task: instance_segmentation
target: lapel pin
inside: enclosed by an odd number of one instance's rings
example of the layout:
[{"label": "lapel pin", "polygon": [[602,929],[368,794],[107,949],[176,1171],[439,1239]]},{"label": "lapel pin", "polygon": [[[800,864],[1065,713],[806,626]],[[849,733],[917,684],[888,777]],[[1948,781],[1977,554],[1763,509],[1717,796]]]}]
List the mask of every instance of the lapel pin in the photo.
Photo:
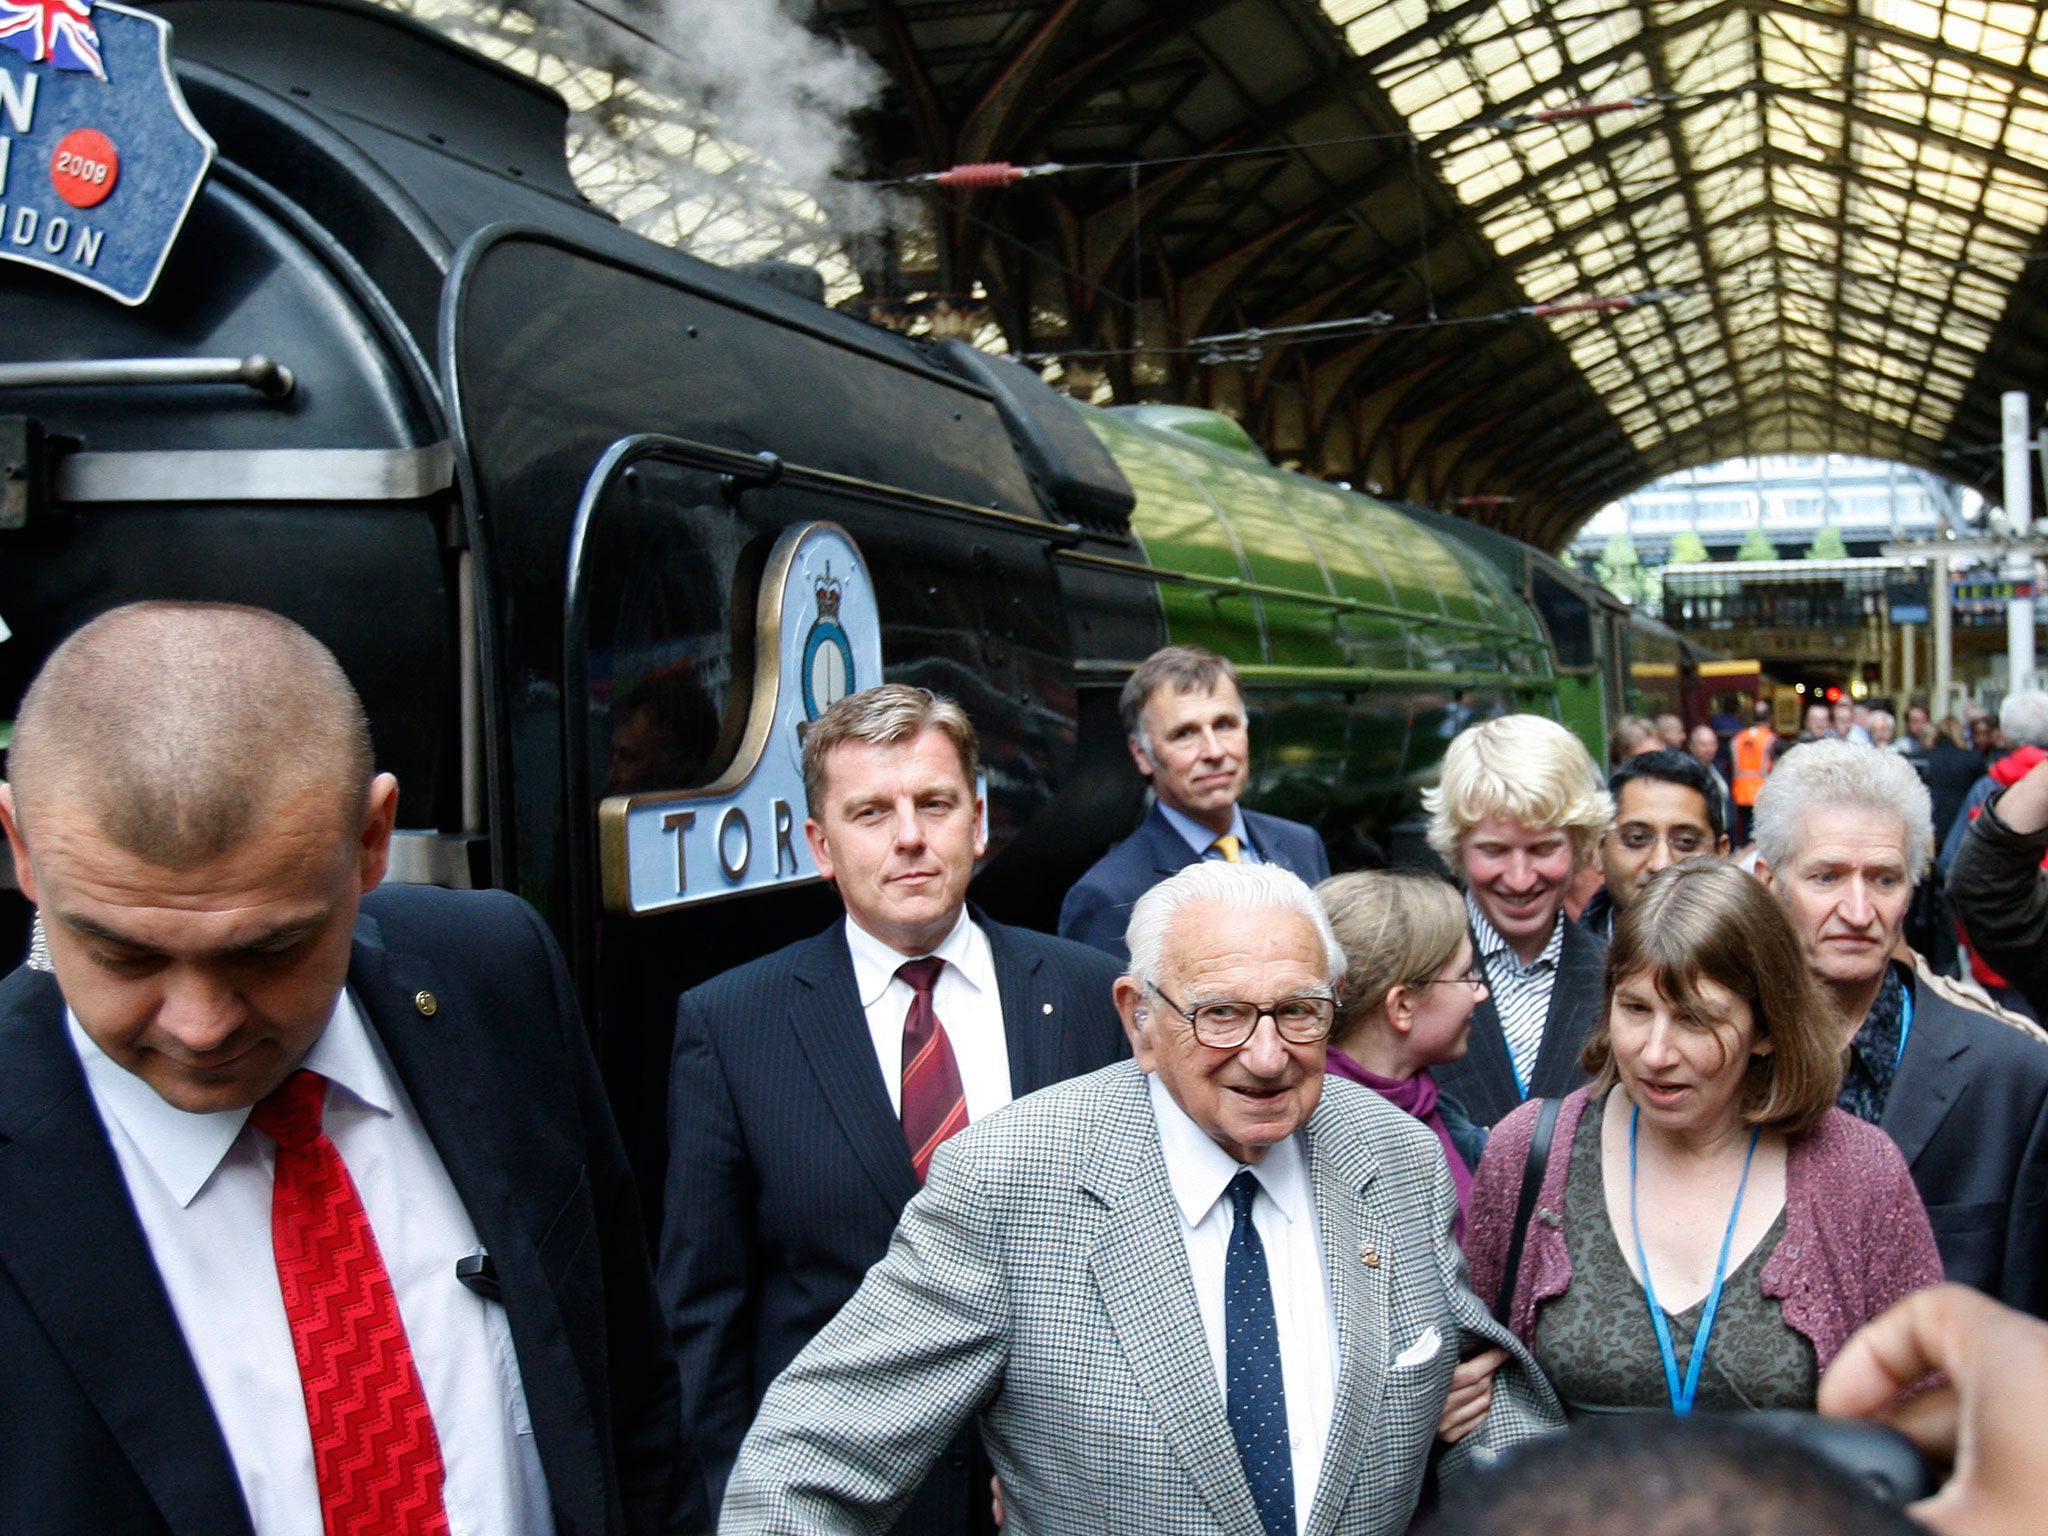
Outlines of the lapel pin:
[{"label": "lapel pin", "polygon": [[1360,1243],[1360,1256],[1366,1267],[1375,1269],[1380,1266],[1381,1258],[1379,1251],[1368,1243]]},{"label": "lapel pin", "polygon": [[1053,1003],[1047,1002],[1042,1005],[1042,1012],[1047,1015],[1053,1014],[1054,1009]]},{"label": "lapel pin", "polygon": [[421,990],[414,995],[413,1002],[416,1009],[421,1016],[431,1018],[438,1012],[438,1003],[433,993],[427,990]]}]

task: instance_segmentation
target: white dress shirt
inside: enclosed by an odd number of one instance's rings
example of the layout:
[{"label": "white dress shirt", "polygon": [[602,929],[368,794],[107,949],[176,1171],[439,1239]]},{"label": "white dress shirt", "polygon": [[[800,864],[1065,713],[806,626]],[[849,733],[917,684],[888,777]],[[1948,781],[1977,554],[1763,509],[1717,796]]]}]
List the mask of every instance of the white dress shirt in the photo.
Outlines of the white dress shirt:
[{"label": "white dress shirt", "polygon": [[[271,1216],[275,1144],[239,1110],[197,1114],[179,1110],[97,1048],[67,1009],[68,1028],[171,1303],[224,1436],[257,1536],[322,1536],[323,1524],[304,1395],[273,1254]],[[504,1309],[469,1292],[455,1277],[456,1263],[479,1248],[475,1227],[380,1046],[345,991],[303,1066],[330,1080],[323,1126],[347,1166],[377,1239],[434,1423],[446,1473],[443,1495],[451,1536],[552,1536],[552,1516]]]},{"label": "white dress shirt", "polygon": [[[1164,818],[1199,858],[1215,861],[1223,860],[1223,853],[1214,847],[1219,835],[1170,805],[1158,800],[1158,806]],[[1231,823],[1227,834],[1236,837],[1239,847],[1239,862],[1258,864],[1265,862],[1250,838],[1241,806],[1233,805]]]},{"label": "white dress shirt", "polygon": [[1466,901],[1480,967],[1489,989],[1519,1087],[1525,1097],[1544,1039],[1551,996],[1561,958],[1566,917],[1560,909],[1543,951],[1525,966],[1507,939],[1498,933],[1468,890]]},{"label": "white dress shirt", "polygon": [[[931,954],[947,962],[934,986],[933,1007],[951,1045],[960,1076],[970,1123],[1009,1104],[1012,1091],[1000,996],[988,939],[963,907],[953,928]],[[893,1111],[901,1116],[902,1037],[915,990],[895,973],[909,959],[863,929],[848,916],[844,925],[859,995]]]},{"label": "white dress shirt", "polygon": [[[1272,1146],[1252,1170],[1261,1190],[1252,1207],[1253,1222],[1264,1247],[1279,1343],[1291,1450],[1297,1530],[1305,1526],[1315,1497],[1334,1410],[1337,1371],[1334,1305],[1324,1266],[1307,1158],[1300,1134]],[[1154,1074],[1147,1081],[1169,1180],[1182,1220],[1182,1233],[1219,1389],[1227,1404],[1227,1342],[1225,1318],[1225,1266],[1235,1217],[1226,1189],[1243,1167],[1188,1116]]]}]

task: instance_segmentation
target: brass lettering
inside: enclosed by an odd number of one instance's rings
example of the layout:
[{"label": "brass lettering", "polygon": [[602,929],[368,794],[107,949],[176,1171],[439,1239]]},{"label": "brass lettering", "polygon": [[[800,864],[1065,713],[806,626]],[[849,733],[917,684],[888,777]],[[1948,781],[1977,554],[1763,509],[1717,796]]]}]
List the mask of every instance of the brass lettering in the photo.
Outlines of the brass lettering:
[{"label": "brass lettering", "polygon": [[789,862],[789,873],[794,874],[800,872],[800,864],[793,848],[793,814],[787,801],[776,797],[771,802],[776,857],[775,868],[776,879],[781,879],[783,872],[783,859],[786,854]]},{"label": "brass lettering", "polygon": [[[751,859],[751,829],[747,817],[737,805],[728,808],[719,821],[715,842],[720,865],[728,880],[737,882],[745,873]],[[727,831],[736,824],[741,838],[739,857],[735,861],[727,857]]]},{"label": "brass lettering", "polygon": [[686,832],[694,826],[696,812],[687,810],[667,813],[662,820],[663,830],[675,832],[676,842],[676,861],[677,891],[679,895],[687,893]]}]

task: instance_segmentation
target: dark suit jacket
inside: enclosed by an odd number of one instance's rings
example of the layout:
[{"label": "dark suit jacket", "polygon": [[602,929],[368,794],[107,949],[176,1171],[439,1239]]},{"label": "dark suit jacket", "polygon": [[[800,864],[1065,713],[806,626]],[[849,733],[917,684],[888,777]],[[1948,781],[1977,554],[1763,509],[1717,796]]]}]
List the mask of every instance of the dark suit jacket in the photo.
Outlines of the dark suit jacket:
[{"label": "dark suit jacket", "polygon": [[[1059,915],[1058,932],[1064,937],[1093,946],[1124,961],[1129,957],[1123,940],[1133,905],[1148,889],[1200,858],[1155,805],[1131,836],[1114,846],[1068,891]],[[1312,827],[1245,808],[1243,812],[1248,835],[1260,859],[1286,867],[1312,885],[1330,876],[1324,841]]]},{"label": "dark suit jacket", "polygon": [[[1553,980],[1543,1037],[1528,1088],[1531,1098],[1561,1097],[1589,1080],[1578,1066],[1579,1055],[1598,1021],[1603,1002],[1606,943],[1560,914],[1565,933],[1557,970]],[[1472,1014],[1467,1054],[1459,1061],[1430,1068],[1442,1094],[1449,1095],[1472,1121],[1489,1130],[1522,1102],[1498,1013],[1490,995]]]},{"label": "dark suit jacket", "polygon": [[[507,894],[395,888],[365,898],[348,983],[417,1111],[496,1266],[560,1536],[674,1530],[680,1472],[673,1367],[666,1355],[631,1179],[580,1025],[573,992],[558,954],[532,910]],[[0,983],[0,1447],[0,1528],[12,1535],[247,1536],[252,1527],[224,1441],[178,1326],[63,1021],[63,1002],[53,976],[21,968]],[[439,1006],[425,1019],[412,999],[430,990]]]},{"label": "dark suit jacket", "polygon": [[1900,1147],[1927,1209],[1947,1278],[1970,1285],[2036,1316],[2048,1317],[2048,1044],[2035,1027],[2015,1016],[1990,1013],[1958,984],[1933,975],[1923,966],[1916,972],[1912,1030],[1880,1124]]},{"label": "dark suit jacket", "polygon": [[[683,996],[679,1004],[671,1083],[671,1158],[659,1275],[681,1369],[683,1424],[694,1435],[715,1510],[743,1436],[771,1382],[838,1311],[887,1248],[898,1217],[919,1186],[876,1058],[840,919],[820,934],[715,978]],[[1014,1098],[1107,1064],[1128,1052],[1110,992],[1119,967],[1091,949],[975,916],[990,942],[1001,1002]],[[963,1446],[938,1466],[899,1529],[907,1533],[965,1531],[972,1506],[988,1507],[988,1484],[972,1485]]]}]

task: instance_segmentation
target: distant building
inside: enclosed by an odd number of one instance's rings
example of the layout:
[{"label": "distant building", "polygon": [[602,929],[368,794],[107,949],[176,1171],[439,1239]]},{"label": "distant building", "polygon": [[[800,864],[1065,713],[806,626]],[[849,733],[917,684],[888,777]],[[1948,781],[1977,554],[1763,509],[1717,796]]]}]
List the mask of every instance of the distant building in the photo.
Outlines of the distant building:
[{"label": "distant building", "polygon": [[1801,558],[1825,526],[1837,529],[1850,556],[1875,556],[1890,541],[1930,537],[1943,526],[1969,533],[1982,508],[1978,497],[1927,471],[1889,462],[1828,455],[1736,459],[1667,476],[1604,508],[1578,532],[1570,550],[1589,570],[1617,534],[1628,540],[1644,568],[1660,566],[1669,559],[1674,538],[1683,531],[1696,534],[1713,559],[1732,559],[1755,530],[1770,542],[1779,558]]}]

